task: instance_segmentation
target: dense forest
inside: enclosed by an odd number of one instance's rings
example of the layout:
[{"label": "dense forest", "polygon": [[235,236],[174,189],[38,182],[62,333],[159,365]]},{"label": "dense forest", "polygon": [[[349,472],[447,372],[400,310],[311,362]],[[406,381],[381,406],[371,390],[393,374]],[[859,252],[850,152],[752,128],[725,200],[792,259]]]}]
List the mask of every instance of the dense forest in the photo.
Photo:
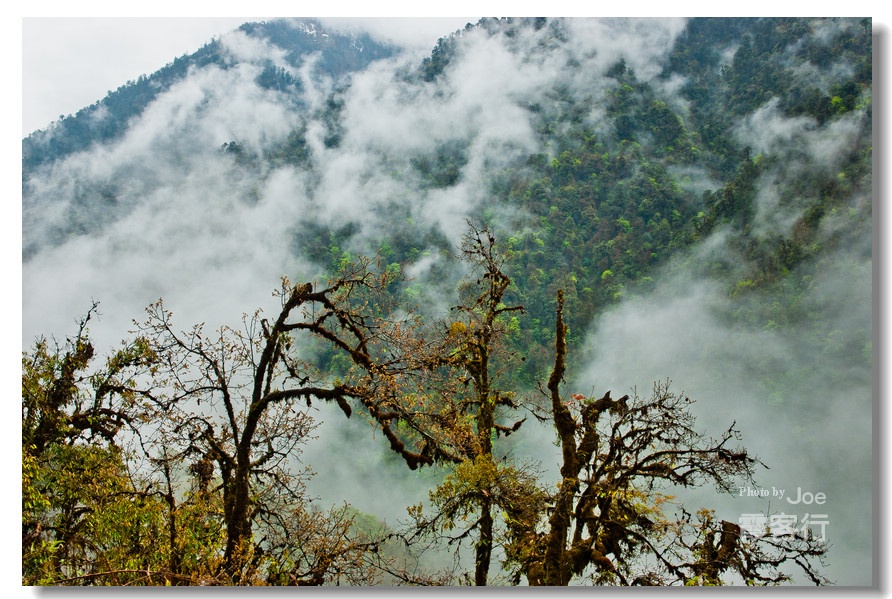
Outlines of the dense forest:
[{"label": "dense forest", "polygon": [[[691,19],[484,19],[443,37],[426,56],[304,19],[251,23],[23,139],[23,585],[387,584],[564,585],[871,584],[873,338],[872,315],[872,32],[870,19],[699,18]],[[787,503],[776,490],[809,498],[808,505]]]}]

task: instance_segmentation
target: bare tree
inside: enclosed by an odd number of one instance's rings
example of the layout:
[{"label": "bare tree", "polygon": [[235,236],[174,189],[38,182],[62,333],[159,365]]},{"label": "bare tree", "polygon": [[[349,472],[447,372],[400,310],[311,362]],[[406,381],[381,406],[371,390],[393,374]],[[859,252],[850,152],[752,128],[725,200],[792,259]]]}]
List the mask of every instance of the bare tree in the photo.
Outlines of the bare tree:
[{"label": "bare tree", "polygon": [[[647,585],[747,583],[770,584],[788,580],[787,566],[796,565],[816,584],[826,582],[817,569],[826,548],[808,534],[754,537],[705,509],[693,516],[681,505],[671,518],[669,488],[713,485],[723,493],[752,478],[759,461],[738,445],[739,435],[733,424],[716,439],[695,431],[690,400],[658,382],[649,397],[562,395],[567,358],[562,292],[557,299],[554,366],[542,393],[546,403],[525,402],[505,387],[503,376],[516,362],[505,341],[523,308],[505,303],[510,286],[504,259],[489,229],[472,227],[460,248],[474,275],[460,289],[461,301],[446,320],[425,324],[388,293],[397,273],[365,259],[350,264],[327,284],[281,282],[278,313],[268,321],[260,311],[243,318],[242,326],[206,334],[202,324],[180,333],[161,301],[149,307],[134,339],[91,375],[85,374],[93,353],[83,320],[77,337],[53,353],[44,341],[23,358],[23,554],[27,581],[63,584],[373,584],[383,576],[410,584],[491,583],[495,548],[501,547],[511,582],[562,586],[587,575],[595,584]],[[316,427],[308,410],[313,400],[335,403],[345,414],[364,416],[411,469],[439,463],[448,473],[430,495],[430,510],[411,505],[412,526],[405,531],[358,532],[348,507],[314,511],[304,486],[307,471],[297,466],[300,449]],[[560,480],[551,487],[531,465],[516,463],[508,452],[496,453],[499,438],[521,430],[524,409],[553,426],[560,448]],[[470,545],[474,570],[456,579],[455,570],[430,574],[408,562],[392,560],[379,549],[398,539],[415,548]]]},{"label": "bare tree", "polygon": [[[339,571],[337,564],[352,561],[357,554],[375,547],[373,540],[349,538],[350,522],[343,510],[330,513],[336,520],[324,520],[307,509],[301,474],[293,469],[294,459],[315,425],[305,408],[315,399],[337,404],[348,417],[359,406],[391,439],[391,446],[413,465],[424,458],[404,446],[388,427],[398,415],[386,407],[396,404],[397,382],[404,360],[383,350],[400,323],[385,320],[386,306],[378,303],[391,278],[387,273],[376,273],[369,259],[352,264],[326,286],[317,288],[312,283],[292,284],[284,279],[278,294],[282,308],[271,322],[258,313],[244,319],[243,331],[223,327],[215,337],[206,336],[201,325],[181,334],[173,328],[170,312],[159,302],[148,308],[148,320],[139,326],[139,333],[149,340],[162,365],[169,416],[142,446],[156,456],[162,446],[168,458],[192,461],[191,469],[204,489],[212,478],[218,481],[226,539],[222,565],[227,581],[246,584],[261,576],[289,584],[322,584]],[[314,340],[332,371],[318,368],[319,357],[313,354]],[[328,528],[332,536],[309,532]]]},{"label": "bare tree", "polygon": [[566,367],[566,328],[563,322],[563,294],[559,292],[556,315],[555,365],[544,391],[550,401],[553,424],[561,447],[561,480],[533,518],[528,511],[510,519],[511,526],[507,560],[515,565],[515,581],[523,574],[531,585],[567,585],[574,578],[590,574],[594,583],[627,585],[722,584],[727,578],[749,584],[777,583],[789,579],[780,569],[784,565],[798,565],[814,583],[825,583],[815,566],[826,550],[822,542],[807,535],[783,538],[747,538],[736,523],[715,520],[713,513],[703,509],[695,519],[684,509],[676,520],[667,519],[663,511],[671,504],[666,488],[713,485],[721,492],[730,492],[740,479],[751,481],[759,461],[735,443],[740,437],[733,424],[718,438],[708,438],[695,431],[690,399],[670,392],[668,383],[655,384],[651,397],[625,396],[613,400],[609,391],[597,400],[576,393],[565,399],[560,390]]},{"label": "bare tree", "polygon": [[[420,377],[421,395],[437,398],[432,404],[438,407],[438,414],[447,426],[445,435],[438,427],[438,434],[429,437],[429,453],[450,470],[442,485],[430,493],[434,512],[425,515],[419,508],[413,511],[416,529],[411,538],[436,538],[458,546],[465,540],[473,540],[474,565],[473,584],[483,587],[489,583],[493,549],[498,543],[497,516],[509,504],[516,506],[524,502],[529,494],[537,495],[533,479],[526,470],[494,458],[496,438],[517,432],[524,420],[518,417],[520,406],[515,393],[502,387],[501,376],[514,366],[517,357],[508,350],[505,341],[512,315],[523,313],[523,307],[503,303],[511,281],[504,271],[506,254],[500,250],[491,230],[469,224],[469,231],[462,240],[461,257],[470,267],[469,279],[460,286],[460,303],[452,309],[449,320],[438,324],[414,368]],[[432,421],[429,417],[419,420],[421,430]]]}]

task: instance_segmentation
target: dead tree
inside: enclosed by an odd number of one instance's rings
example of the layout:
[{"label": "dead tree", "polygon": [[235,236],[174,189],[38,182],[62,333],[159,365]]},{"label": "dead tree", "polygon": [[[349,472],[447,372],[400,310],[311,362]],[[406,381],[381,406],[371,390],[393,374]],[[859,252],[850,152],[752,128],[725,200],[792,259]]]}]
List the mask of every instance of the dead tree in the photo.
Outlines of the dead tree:
[{"label": "dead tree", "polygon": [[797,564],[814,583],[825,582],[814,565],[826,552],[822,542],[810,537],[783,539],[746,539],[736,524],[715,520],[710,511],[700,511],[696,520],[682,508],[682,515],[673,520],[664,514],[670,502],[666,489],[713,484],[720,492],[731,492],[739,479],[752,481],[754,468],[761,463],[740,446],[731,446],[740,436],[733,424],[716,440],[695,431],[690,399],[670,392],[668,383],[657,383],[650,398],[624,396],[614,400],[609,391],[596,400],[576,393],[565,399],[560,390],[566,367],[566,328],[563,322],[563,294],[559,292],[556,313],[555,364],[545,390],[551,406],[552,421],[561,447],[561,479],[536,518],[513,517],[508,548],[509,562],[515,565],[516,581],[523,574],[531,585],[565,586],[573,579],[588,574],[596,584],[641,585],[722,584],[727,577],[751,584],[777,583],[788,579],[781,566]]},{"label": "dead tree", "polygon": [[[222,499],[226,538],[222,569],[231,583],[246,582],[271,550],[270,538],[283,536],[272,529],[283,523],[283,514],[304,502],[300,476],[291,473],[289,463],[314,426],[303,405],[319,400],[337,404],[348,417],[359,407],[383,431],[391,446],[413,468],[434,458],[405,445],[396,432],[396,421],[406,414],[398,401],[407,360],[391,350],[393,337],[400,335],[401,320],[389,320],[382,293],[390,281],[390,274],[377,272],[370,260],[359,260],[326,285],[281,283],[281,309],[271,322],[258,313],[244,319],[244,330],[222,329],[213,337],[206,336],[201,325],[181,334],[172,327],[171,316],[160,301],[148,309],[148,320],[138,328],[161,360],[169,414],[163,427],[155,436],[162,445],[181,445],[180,457],[193,456],[193,462],[200,465],[205,487],[212,467]],[[276,564],[276,579],[296,584],[319,583],[329,575],[335,556],[363,550],[364,542],[344,542],[328,547],[329,555],[310,568],[306,556],[288,572]],[[316,347],[329,363],[322,369],[311,350]],[[267,527],[267,534],[254,533],[260,524]],[[295,520],[312,518],[295,513]]]}]

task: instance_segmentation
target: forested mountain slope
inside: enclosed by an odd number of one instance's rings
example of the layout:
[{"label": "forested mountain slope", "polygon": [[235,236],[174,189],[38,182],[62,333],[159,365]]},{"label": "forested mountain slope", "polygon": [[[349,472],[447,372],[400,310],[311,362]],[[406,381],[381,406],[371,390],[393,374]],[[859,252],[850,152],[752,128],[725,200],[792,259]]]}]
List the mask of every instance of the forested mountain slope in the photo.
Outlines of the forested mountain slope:
[{"label": "forested mountain slope", "polygon": [[[62,117],[46,129],[34,132],[23,140],[23,172],[26,180],[31,170],[42,164],[63,158],[71,153],[86,149],[96,142],[108,143],[121,137],[125,132],[131,119],[141,114],[151,102],[195,70],[214,65],[224,69],[234,66],[240,61],[228,53],[216,38],[193,53],[179,57],[149,76],[144,75],[117,88],[101,100],[73,115]],[[363,68],[373,61],[392,55],[397,49],[375,41],[366,34],[351,36],[327,32],[317,20],[304,19],[288,25],[281,21],[247,23],[238,29],[249,39],[276,46],[276,56],[267,58],[255,81],[258,86],[268,89],[290,89],[295,96],[299,96],[301,83],[293,73],[303,67],[338,79]],[[307,59],[317,55],[313,65],[306,64]]]},{"label": "forested mountain slope", "polygon": [[[873,395],[872,296],[872,36],[870,19],[701,18],[693,19],[486,19],[444,36],[427,57],[414,56],[364,36],[344,36],[307,19],[248,24],[23,141],[23,342],[27,347],[38,334],[65,335],[93,298],[101,299],[104,318],[92,328],[101,350],[118,340],[144,307],[162,296],[182,326],[234,324],[241,313],[274,306],[268,295],[280,276],[321,281],[360,255],[378,255],[386,272],[407,277],[387,286],[393,300],[412,304],[431,321],[461,302],[460,283],[469,272],[454,256],[470,222],[488,227],[506,254],[504,305],[525,307],[506,319],[506,348],[522,358],[502,378],[520,393],[531,393],[554,366],[556,296],[561,289],[569,352],[566,380],[582,393],[624,392],[668,378],[698,400],[698,416],[713,429],[736,419],[750,448],[771,467],[761,486],[824,492],[831,542],[829,577],[846,584],[869,584],[871,575],[871,408]],[[307,462],[335,474],[362,429],[325,423],[322,438],[333,448],[309,453]],[[383,445],[371,445],[383,455],[368,466],[402,482],[380,490],[382,501],[349,499],[362,510],[404,503],[401,488],[418,492]],[[553,468],[548,430],[508,446]],[[764,508],[765,499],[742,498],[721,505],[728,520]],[[348,483],[320,476],[319,491],[334,502],[351,493]],[[324,351],[315,359],[336,371],[341,365]]]}]

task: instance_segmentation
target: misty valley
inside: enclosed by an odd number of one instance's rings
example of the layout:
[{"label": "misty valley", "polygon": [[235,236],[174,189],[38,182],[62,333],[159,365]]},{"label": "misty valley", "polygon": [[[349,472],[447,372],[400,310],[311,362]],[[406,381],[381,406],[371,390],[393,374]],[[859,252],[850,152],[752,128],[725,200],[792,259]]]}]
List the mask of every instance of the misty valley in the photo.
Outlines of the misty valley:
[{"label": "misty valley", "polygon": [[678,586],[874,585],[874,429],[872,20],[868,18],[486,18],[444,35],[424,52],[330,19],[286,19],[246,23],[22,140],[22,585]]}]

